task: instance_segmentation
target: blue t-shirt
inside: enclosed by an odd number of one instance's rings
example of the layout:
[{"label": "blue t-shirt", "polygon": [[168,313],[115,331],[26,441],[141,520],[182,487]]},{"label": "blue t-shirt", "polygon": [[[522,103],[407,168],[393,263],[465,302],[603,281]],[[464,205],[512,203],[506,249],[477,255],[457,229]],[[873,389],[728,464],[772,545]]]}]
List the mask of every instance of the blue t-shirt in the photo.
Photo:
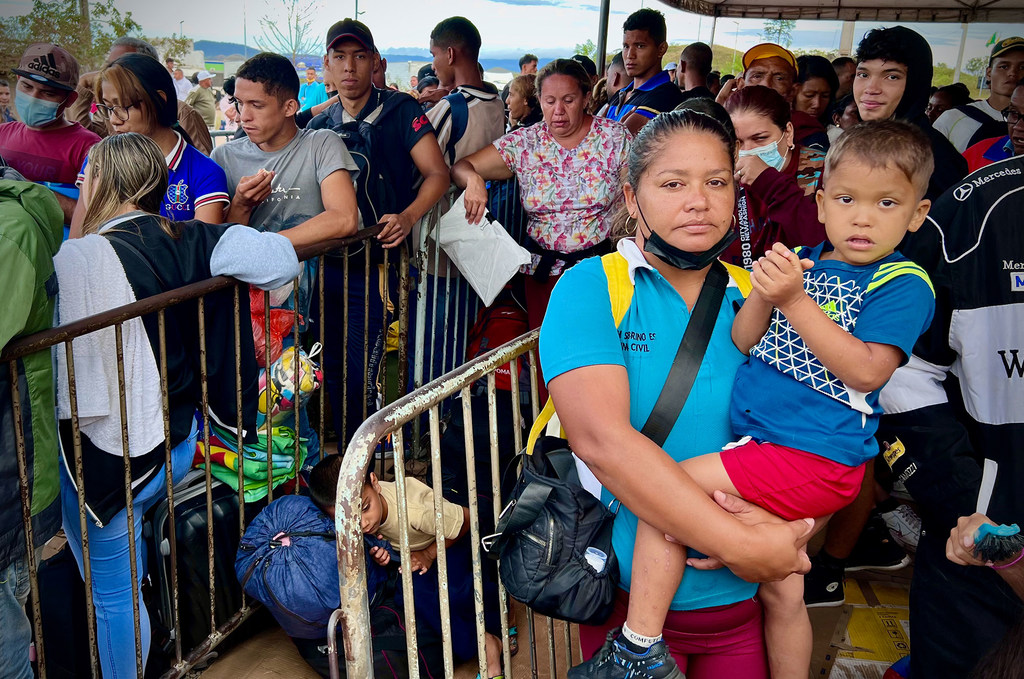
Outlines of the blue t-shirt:
[{"label": "blue t-shirt", "polygon": [[[188,143],[177,133],[177,142],[170,154],[165,157],[169,173],[168,189],[160,207],[160,214],[173,221],[195,220],[195,212],[197,208],[214,203],[229,203],[226,175],[224,170],[210,158]],[[77,178],[76,186],[81,187],[88,164],[87,157]]]},{"label": "blue t-shirt", "polygon": [[[739,434],[809,452],[846,465],[857,466],[875,457],[879,449],[874,437],[882,410],[878,402],[880,388],[867,394],[851,389],[824,367],[803,342],[782,313],[775,309],[767,333],[751,351],[750,359],[737,371],[731,411],[733,428]],[[804,273],[804,290],[831,319],[859,340],[895,346],[908,358],[917,339],[929,326],[934,310],[934,291],[925,271],[897,252],[869,265],[856,266],[832,259],[820,260],[825,243],[812,248],[798,248],[799,255],[816,263]]]},{"label": "blue t-shirt", "polygon": [[[631,424],[638,430],[642,429],[662,389],[691,314],[674,288],[648,264],[632,239],[621,240],[617,249],[627,260],[636,285],[629,309],[617,329],[612,315],[607,279],[600,258],[585,259],[561,276],[553,291],[540,333],[540,355],[543,374],[547,381],[571,370],[590,365],[624,365],[629,378]],[[729,421],[729,404],[735,372],[745,358],[731,342],[731,326],[735,316],[734,303],[743,299],[739,289],[730,280],[704,360],[680,416],[665,442],[664,449],[676,462],[717,451],[734,438]],[[689,610],[732,604],[753,597],[758,585],[745,582],[727,570],[699,571],[689,568],[671,603],[672,610]],[[619,564],[622,588],[629,590],[638,517],[622,504],[617,511],[613,529],[613,545]],[[604,488],[601,499],[607,504],[615,498]]]}]

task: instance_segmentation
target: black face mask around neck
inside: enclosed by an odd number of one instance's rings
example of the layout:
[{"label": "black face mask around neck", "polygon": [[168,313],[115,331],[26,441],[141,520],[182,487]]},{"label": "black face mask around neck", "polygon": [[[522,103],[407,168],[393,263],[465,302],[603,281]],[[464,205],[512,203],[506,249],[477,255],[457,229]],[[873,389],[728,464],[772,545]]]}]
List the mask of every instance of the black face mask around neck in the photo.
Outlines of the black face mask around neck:
[{"label": "black face mask around neck", "polygon": [[681,270],[700,270],[709,265],[721,255],[737,237],[737,233],[735,229],[730,228],[724,236],[713,246],[702,253],[692,253],[683,251],[667,242],[651,229],[644,216],[637,200],[637,207],[641,218],[647,226],[649,233],[645,238],[644,251],[654,255],[671,265]]}]

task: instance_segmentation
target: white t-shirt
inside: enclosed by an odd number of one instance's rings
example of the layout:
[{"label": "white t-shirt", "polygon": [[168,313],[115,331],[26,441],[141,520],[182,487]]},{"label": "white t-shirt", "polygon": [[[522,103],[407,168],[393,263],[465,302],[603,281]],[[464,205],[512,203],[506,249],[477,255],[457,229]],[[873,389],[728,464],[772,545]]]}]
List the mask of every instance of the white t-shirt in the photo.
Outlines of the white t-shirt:
[{"label": "white t-shirt", "polygon": [[[932,126],[949,140],[958,152],[962,153],[968,148],[970,140],[982,125],[958,109],[949,109],[941,114]],[[967,105],[981,111],[996,121],[1002,121],[1002,114],[989,104],[987,100],[980,100]]]}]

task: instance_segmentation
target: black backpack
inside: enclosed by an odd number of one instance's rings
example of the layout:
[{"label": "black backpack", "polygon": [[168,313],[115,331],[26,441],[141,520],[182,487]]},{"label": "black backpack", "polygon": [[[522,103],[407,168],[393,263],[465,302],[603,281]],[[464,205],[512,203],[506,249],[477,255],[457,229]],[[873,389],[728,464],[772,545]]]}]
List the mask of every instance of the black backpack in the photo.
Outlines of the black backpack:
[{"label": "black backpack", "polygon": [[357,202],[364,227],[370,227],[379,223],[382,215],[394,213],[399,209],[397,195],[394,189],[394,180],[388,171],[388,165],[381,156],[378,137],[380,123],[403,102],[404,93],[395,93],[382,96],[379,104],[363,118],[347,122],[342,119],[344,110],[340,103],[334,104],[327,110],[313,118],[308,125],[307,129],[331,129],[341,137],[358,168],[355,187],[357,196]]},{"label": "black backpack", "polygon": [[970,105],[958,106],[957,110],[963,113],[968,117],[981,124],[977,131],[972,135],[967,145],[968,148],[986,139],[1006,136],[1007,132],[1007,126],[1005,122],[1001,120],[996,120],[977,108]]}]

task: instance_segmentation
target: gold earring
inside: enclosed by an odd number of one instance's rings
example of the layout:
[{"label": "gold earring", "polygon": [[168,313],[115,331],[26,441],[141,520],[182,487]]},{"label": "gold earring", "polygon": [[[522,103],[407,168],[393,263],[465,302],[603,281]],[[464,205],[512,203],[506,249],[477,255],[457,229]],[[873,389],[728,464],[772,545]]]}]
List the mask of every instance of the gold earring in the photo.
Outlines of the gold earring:
[{"label": "gold earring", "polygon": [[[634,215],[629,215],[634,221],[634,225],[631,229],[627,227],[627,233],[631,234],[635,234],[638,228],[638,218]],[[627,224],[628,226],[628,219]]]}]

